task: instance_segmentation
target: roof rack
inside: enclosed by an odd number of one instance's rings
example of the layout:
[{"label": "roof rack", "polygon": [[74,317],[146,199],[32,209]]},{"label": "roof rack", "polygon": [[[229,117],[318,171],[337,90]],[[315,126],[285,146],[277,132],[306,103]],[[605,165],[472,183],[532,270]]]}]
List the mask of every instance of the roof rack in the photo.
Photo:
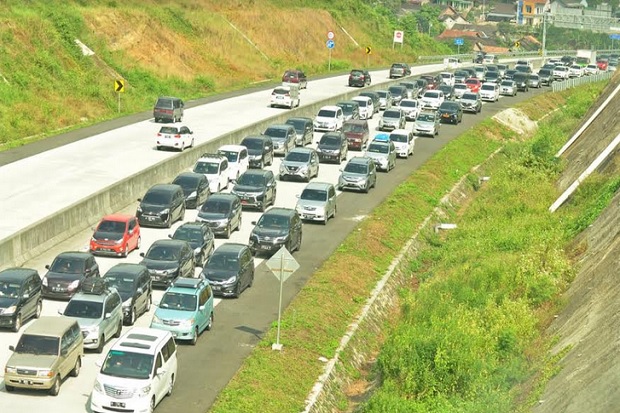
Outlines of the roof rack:
[{"label": "roof rack", "polygon": [[216,153],[203,153],[201,156],[201,158],[222,158],[223,156],[222,154]]},{"label": "roof rack", "polygon": [[196,289],[202,285],[206,280],[207,279],[199,278],[178,278],[177,280],[173,282],[173,287],[182,288],[187,288]]}]

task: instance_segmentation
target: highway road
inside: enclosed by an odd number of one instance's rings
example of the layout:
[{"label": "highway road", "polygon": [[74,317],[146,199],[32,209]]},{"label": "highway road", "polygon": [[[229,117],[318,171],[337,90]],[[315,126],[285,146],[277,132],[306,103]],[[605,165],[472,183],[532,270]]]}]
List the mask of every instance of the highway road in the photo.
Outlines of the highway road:
[{"label": "highway road", "polygon": [[[179,354],[180,369],[174,395],[162,402],[157,411],[161,413],[173,412],[177,409],[179,401],[183,401],[184,413],[205,412],[277,316],[278,282],[257,257],[256,280],[252,288],[244,292],[240,299],[216,300],[215,321],[213,330],[202,335],[196,346],[180,345]],[[137,151],[141,154],[138,162],[142,168],[174,153],[152,151],[153,135],[158,127],[150,121],[143,122],[88,138],[5,166],[0,169],[1,187],[11,189],[14,196],[31,202],[36,188],[51,192],[50,204],[60,208],[66,203],[70,203],[138,170],[139,166],[116,160],[112,163],[119,168],[104,168],[112,161],[105,155],[126,157]],[[417,138],[415,155],[407,160],[399,160],[395,171],[379,174],[378,187],[369,194],[343,193],[338,196],[338,217],[326,225],[304,224],[304,240],[301,251],[293,254],[302,266],[285,284],[284,301],[285,307],[317,268],[337,247],[350,231],[404,179],[435,152],[475,123],[540,91],[534,91],[511,98],[503,98],[497,103],[485,104],[481,115],[464,115],[464,121],[460,126],[444,125],[438,138]],[[9,407],[16,410],[23,409],[34,412],[68,413],[88,411],[89,397],[97,371],[95,363],[104,356],[87,352],[79,378],[67,378],[58,397],[34,392],[16,392],[8,395],[2,386],[0,393],[0,412]],[[247,107],[248,115],[271,116],[277,109],[266,108],[267,91],[237,98],[237,102],[221,101],[187,110],[185,123],[191,125],[200,139],[210,139],[232,128],[240,127],[239,116],[217,116],[222,113],[233,113]],[[25,264],[45,274],[44,266],[62,251],[86,249],[92,231],[87,230],[61,243],[55,248]],[[346,77],[340,76],[320,84],[311,82],[306,95],[302,92],[304,103],[347,91]],[[276,206],[293,207],[304,183],[279,182]],[[242,229],[232,235],[230,242],[247,242],[252,222],[260,216],[259,212],[244,211]],[[0,330],[0,366],[4,366],[10,355],[7,346],[16,344],[19,334]],[[144,251],[155,240],[165,238],[178,224],[170,230],[144,228],[142,237]],[[3,231],[14,231],[20,225],[12,225],[11,220],[32,219],[19,204],[14,204],[15,214],[2,219]],[[319,176],[315,181],[337,182],[340,166],[322,163]],[[13,189],[5,177],[5,169],[17,173],[17,165],[22,165],[21,187]],[[43,315],[53,315],[65,308],[66,302],[45,300]],[[80,182],[74,189],[52,196],[55,188],[70,184],[72,178]],[[97,258],[103,273],[121,259]],[[135,325],[148,326],[153,311],[139,319]],[[51,184],[42,182],[55,168],[60,172]],[[387,78],[387,72],[375,72],[372,77],[376,82]],[[82,153],[101,153],[102,157],[90,157],[83,164]],[[138,252],[132,252],[126,262],[140,262]],[[184,220],[192,222],[197,212],[189,209]],[[127,150],[115,151],[113,143],[126,145]],[[276,174],[280,163],[277,159],[271,168]],[[379,119],[376,114],[370,125],[375,128]],[[134,213],[136,204],[122,212]],[[28,188],[31,179],[41,185]],[[41,217],[51,211],[47,208],[42,208]],[[157,302],[163,291],[158,291],[154,298]],[[220,245],[226,240],[218,239],[215,245]],[[436,65],[425,70],[438,70]],[[349,158],[359,153],[349,152]],[[315,140],[321,136],[315,133]]]}]

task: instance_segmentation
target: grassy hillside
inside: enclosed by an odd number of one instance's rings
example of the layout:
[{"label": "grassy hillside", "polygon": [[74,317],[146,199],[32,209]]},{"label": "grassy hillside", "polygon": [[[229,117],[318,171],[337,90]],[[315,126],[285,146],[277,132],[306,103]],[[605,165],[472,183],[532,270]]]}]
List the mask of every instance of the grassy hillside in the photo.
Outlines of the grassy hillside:
[{"label": "grassy hillside", "polygon": [[[332,71],[342,71],[358,66],[384,67],[397,60],[413,61],[417,55],[449,52],[446,47],[404,26],[406,43],[403,48],[392,49],[392,32],[400,23],[388,9],[370,6],[371,1],[357,0],[320,1],[268,0],[238,0],[234,1],[199,0],[165,3],[149,0],[127,2],[74,0],[5,0],[0,18],[0,117],[0,150],[64,130],[139,111],[149,110],[157,95],[168,94],[181,96],[187,100],[279,78],[284,70],[290,67],[304,68],[310,76],[327,72],[328,54],[325,44],[327,31],[334,30],[336,45],[332,57]],[[124,78],[128,89],[122,96],[121,114],[117,113],[117,96],[113,90],[114,79]],[[85,57],[75,42],[77,38],[96,53]],[[372,46],[373,53],[369,58],[364,52],[365,46]]]}]

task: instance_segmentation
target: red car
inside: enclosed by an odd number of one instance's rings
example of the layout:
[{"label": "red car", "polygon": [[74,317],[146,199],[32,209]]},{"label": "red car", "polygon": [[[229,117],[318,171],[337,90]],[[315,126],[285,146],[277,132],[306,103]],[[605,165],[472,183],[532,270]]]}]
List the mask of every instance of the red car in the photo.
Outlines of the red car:
[{"label": "red car", "polygon": [[141,240],[140,228],[138,220],[135,216],[123,214],[114,214],[103,217],[98,224],[90,241],[90,252],[95,255],[105,255],[126,257],[132,250],[140,248]]},{"label": "red car", "polygon": [[482,85],[482,84],[479,79],[475,78],[470,78],[465,81],[466,85],[472,93],[477,93],[479,92]]},{"label": "red car", "polygon": [[353,119],[344,122],[342,129],[348,144],[348,149],[361,151],[366,145],[369,140],[369,136],[370,132],[367,120]]},{"label": "red car", "polygon": [[282,82],[287,83],[292,83],[299,84],[299,89],[307,89],[307,77],[304,72],[298,69],[288,69],[282,77]]},{"label": "red car", "polygon": [[608,60],[602,59],[600,61],[599,59],[596,63],[600,71],[607,71],[608,69]]}]

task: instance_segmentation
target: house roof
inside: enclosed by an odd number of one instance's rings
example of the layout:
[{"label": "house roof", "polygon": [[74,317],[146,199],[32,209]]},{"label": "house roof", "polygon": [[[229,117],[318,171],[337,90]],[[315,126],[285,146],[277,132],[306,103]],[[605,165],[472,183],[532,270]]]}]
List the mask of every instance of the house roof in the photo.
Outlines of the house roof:
[{"label": "house roof", "polygon": [[437,37],[440,39],[465,38],[480,38],[478,31],[468,30],[464,30],[446,29]]},{"label": "house roof", "polygon": [[500,3],[501,4],[496,4],[492,9],[491,7],[490,13],[503,14],[515,14],[516,12],[516,7],[514,4],[510,4]]}]

